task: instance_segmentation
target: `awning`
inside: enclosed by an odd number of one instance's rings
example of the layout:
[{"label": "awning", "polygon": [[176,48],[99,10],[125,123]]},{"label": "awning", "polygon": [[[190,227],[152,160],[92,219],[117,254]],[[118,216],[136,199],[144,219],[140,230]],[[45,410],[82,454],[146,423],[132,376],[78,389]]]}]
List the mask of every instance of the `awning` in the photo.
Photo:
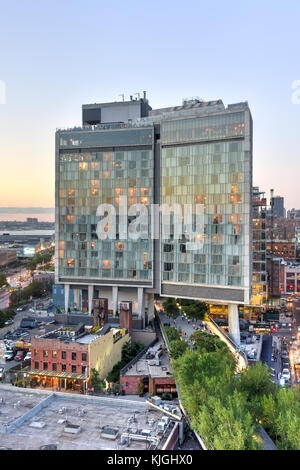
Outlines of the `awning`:
[{"label": "awning", "polygon": [[27,374],[30,375],[36,375],[44,377],[53,377],[67,379],[85,380],[87,379],[85,375],[68,372],[55,371],[39,370],[32,370]]}]

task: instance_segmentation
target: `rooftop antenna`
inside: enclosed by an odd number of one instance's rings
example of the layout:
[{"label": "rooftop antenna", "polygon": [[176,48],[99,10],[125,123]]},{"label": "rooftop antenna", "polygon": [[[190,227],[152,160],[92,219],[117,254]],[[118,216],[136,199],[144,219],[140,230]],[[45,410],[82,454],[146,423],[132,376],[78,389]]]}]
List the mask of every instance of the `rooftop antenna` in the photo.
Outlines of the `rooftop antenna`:
[{"label": "rooftop antenna", "polygon": [[122,98],[123,103],[124,101],[124,94],[121,94],[117,96],[121,96]]},{"label": "rooftop antenna", "polygon": [[138,96],[138,101],[140,98],[140,93],[135,93],[134,96]]}]

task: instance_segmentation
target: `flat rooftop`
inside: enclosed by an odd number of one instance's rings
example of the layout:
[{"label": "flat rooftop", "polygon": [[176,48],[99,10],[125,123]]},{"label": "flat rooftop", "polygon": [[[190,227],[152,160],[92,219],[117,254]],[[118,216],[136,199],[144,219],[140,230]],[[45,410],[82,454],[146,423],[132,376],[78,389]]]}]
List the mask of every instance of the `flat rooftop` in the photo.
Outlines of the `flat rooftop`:
[{"label": "flat rooftop", "polygon": [[[56,445],[58,450],[120,450],[124,448],[128,450],[146,450],[149,446],[150,442],[145,439],[141,441],[131,439],[128,446],[123,446],[121,438],[122,433],[140,434],[143,429],[149,431],[152,438],[158,435],[157,425],[164,413],[151,408],[143,401],[134,401],[122,398],[96,397],[57,393],[53,394],[35,390],[33,394],[27,389],[19,389],[22,391],[8,391],[4,389],[10,386],[0,386],[0,401],[3,397],[6,404],[0,404],[0,417],[5,416],[11,424],[39,403],[40,407],[33,415],[16,425],[10,432],[0,433],[0,447],[6,447],[13,450],[36,450],[45,445]],[[114,440],[101,436],[101,428],[106,426],[118,431],[118,437]],[[64,431],[65,426],[64,419],[72,426],[80,426],[80,431],[75,435]],[[174,424],[172,422],[157,448],[161,449],[172,431]],[[16,410],[13,405],[20,400],[21,406]],[[1,414],[5,411],[6,415]]]},{"label": "flat rooftop", "polygon": [[[125,372],[124,376],[132,376],[149,375],[154,378],[170,378],[173,374],[170,365],[170,360],[165,348],[165,345],[162,339],[152,348],[149,348],[144,355]],[[163,353],[159,358],[161,362],[159,366],[155,364],[155,359],[146,359],[147,352],[150,350],[154,350],[157,351],[161,345]]]}]

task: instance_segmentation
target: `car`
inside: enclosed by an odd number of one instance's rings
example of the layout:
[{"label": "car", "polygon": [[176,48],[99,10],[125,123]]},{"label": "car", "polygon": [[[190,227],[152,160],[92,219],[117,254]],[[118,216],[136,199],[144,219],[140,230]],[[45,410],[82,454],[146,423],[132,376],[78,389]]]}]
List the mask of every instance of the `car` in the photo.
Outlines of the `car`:
[{"label": "car", "polygon": [[16,309],[18,312],[26,310],[26,307],[25,306],[21,306]]},{"label": "car", "polygon": [[31,351],[27,352],[27,353],[24,359],[24,360],[28,361],[27,360],[31,361]]},{"label": "car", "polygon": [[271,374],[273,377],[276,376],[276,370],[274,368],[270,368]]},{"label": "car", "polygon": [[0,367],[0,380],[2,380],[3,379],[5,374],[5,370],[4,367]]},{"label": "car", "polygon": [[6,360],[4,361],[8,361],[13,360],[15,355],[13,351],[12,350],[8,350],[8,352],[7,350],[3,357]]},{"label": "car", "polygon": [[15,360],[20,361],[22,361],[25,357],[26,354],[24,350],[19,350],[16,355],[15,358]]},{"label": "car", "polygon": [[10,325],[14,323],[15,322],[11,319],[10,319],[6,321],[5,324],[6,325]]},{"label": "car", "polygon": [[282,378],[286,379],[284,380],[289,380],[290,378],[290,373],[289,369],[285,368],[282,371]]}]

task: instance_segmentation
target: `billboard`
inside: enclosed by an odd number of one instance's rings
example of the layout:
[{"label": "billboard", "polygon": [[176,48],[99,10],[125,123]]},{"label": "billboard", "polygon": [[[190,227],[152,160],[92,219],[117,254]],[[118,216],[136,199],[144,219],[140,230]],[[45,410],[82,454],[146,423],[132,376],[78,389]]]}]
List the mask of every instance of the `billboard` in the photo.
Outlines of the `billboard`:
[{"label": "billboard", "polygon": [[34,256],[36,251],[35,247],[29,246],[24,246],[23,249],[23,256],[29,257],[33,257]]}]

